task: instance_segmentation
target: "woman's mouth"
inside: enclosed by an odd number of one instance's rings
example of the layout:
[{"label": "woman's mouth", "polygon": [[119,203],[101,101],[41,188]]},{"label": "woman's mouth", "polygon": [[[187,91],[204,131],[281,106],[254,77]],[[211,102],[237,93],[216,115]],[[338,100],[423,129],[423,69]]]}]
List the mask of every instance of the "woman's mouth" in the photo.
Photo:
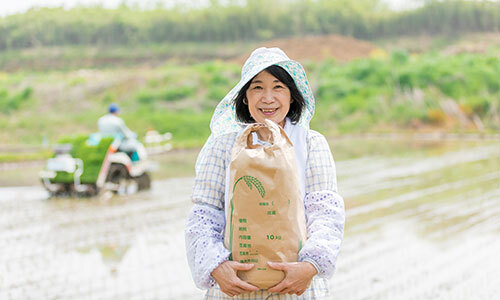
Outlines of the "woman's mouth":
[{"label": "woman's mouth", "polygon": [[273,108],[265,109],[261,108],[260,110],[263,114],[267,116],[272,115],[279,109],[277,108]]}]

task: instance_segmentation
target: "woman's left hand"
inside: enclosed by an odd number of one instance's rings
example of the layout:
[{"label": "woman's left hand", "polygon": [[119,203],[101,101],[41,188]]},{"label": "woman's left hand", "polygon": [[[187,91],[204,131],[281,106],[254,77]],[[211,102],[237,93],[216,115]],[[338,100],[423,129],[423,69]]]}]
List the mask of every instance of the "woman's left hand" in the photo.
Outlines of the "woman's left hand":
[{"label": "woman's left hand", "polygon": [[307,262],[295,262],[291,263],[283,262],[279,263],[275,262],[268,262],[268,264],[272,269],[284,271],[286,277],[279,283],[271,288],[268,289],[268,292],[273,293],[302,295],[306,290],[309,286],[311,282],[313,277],[317,274],[317,270],[311,263]]}]

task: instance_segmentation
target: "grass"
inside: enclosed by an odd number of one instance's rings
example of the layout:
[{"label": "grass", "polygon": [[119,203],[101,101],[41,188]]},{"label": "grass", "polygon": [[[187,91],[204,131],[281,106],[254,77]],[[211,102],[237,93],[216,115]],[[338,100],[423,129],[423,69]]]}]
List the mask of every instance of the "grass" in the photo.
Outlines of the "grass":
[{"label": "grass", "polygon": [[132,46],[76,46],[42,47],[31,49],[3,51],[0,57],[0,70],[11,72],[23,71],[27,72],[56,70],[65,72],[77,69],[114,68],[131,68],[141,65],[160,65],[167,61],[181,61],[185,63],[197,63],[209,60],[228,59],[237,58],[243,53],[248,53],[257,46],[256,42],[221,43],[209,42],[176,42],[178,43],[154,44],[139,44]]},{"label": "grass", "polygon": [[154,179],[168,178],[181,177],[191,177],[195,175],[194,171],[196,159],[199,151],[197,150],[183,151],[175,151],[165,154],[151,157],[151,159],[157,162],[159,166],[158,170],[152,175]]},{"label": "grass", "polygon": [[[188,64],[171,61],[154,67],[148,66],[92,69],[84,70],[22,71],[0,74],[0,139],[8,144],[41,144],[45,139],[52,144],[65,136],[97,132],[96,120],[104,114],[108,105],[114,101],[122,108],[122,117],[130,128],[141,137],[150,129],[174,134],[172,142],[175,148],[201,147],[210,133],[209,126],[211,116],[217,103],[240,79],[240,65],[217,60]],[[441,130],[451,132],[496,132],[500,130],[500,85],[497,80],[500,73],[500,59],[492,54],[464,54],[447,56],[432,52],[419,55],[411,55],[406,51],[398,50],[384,56],[356,60],[349,63],[338,63],[331,59],[320,62],[310,62],[306,65],[309,78],[315,78],[316,114],[310,126],[326,135],[423,131]],[[159,48],[150,51],[164,51]],[[75,49],[77,55],[81,49]]]},{"label": "grass", "polygon": [[11,162],[20,162],[25,161],[40,160],[44,160],[52,156],[52,151],[50,150],[41,150],[36,152],[28,153],[16,153],[12,152],[6,153],[1,153],[0,151],[0,163]]}]

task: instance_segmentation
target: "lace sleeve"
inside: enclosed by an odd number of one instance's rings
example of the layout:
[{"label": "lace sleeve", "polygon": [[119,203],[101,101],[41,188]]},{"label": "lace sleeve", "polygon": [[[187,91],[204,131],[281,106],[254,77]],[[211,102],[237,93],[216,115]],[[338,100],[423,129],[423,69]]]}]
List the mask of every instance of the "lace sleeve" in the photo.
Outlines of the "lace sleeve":
[{"label": "lace sleeve", "polygon": [[319,276],[324,277],[329,277],[333,275],[338,254],[343,236],[345,220],[345,211],[343,198],[338,194],[337,189],[335,166],[331,152],[326,139],[319,133],[312,131],[310,135],[309,144],[309,152],[306,169],[306,195],[304,201],[308,239],[299,253],[299,261],[308,261],[312,263],[318,271]]},{"label": "lace sleeve", "polygon": [[204,204],[195,204],[191,210],[188,217],[185,229],[185,239],[187,256],[193,279],[197,287],[203,289],[207,289],[211,287],[215,284],[215,280],[210,275],[213,270],[223,262],[229,259],[230,252],[223,246],[225,220],[224,211],[210,205]]}]

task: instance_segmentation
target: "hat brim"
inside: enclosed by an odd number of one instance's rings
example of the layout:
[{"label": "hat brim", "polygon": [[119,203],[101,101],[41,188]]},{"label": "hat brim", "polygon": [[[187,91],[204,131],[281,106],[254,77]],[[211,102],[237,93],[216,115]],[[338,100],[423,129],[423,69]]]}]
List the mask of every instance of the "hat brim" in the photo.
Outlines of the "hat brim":
[{"label": "hat brim", "polygon": [[[235,110],[233,101],[236,96],[244,85],[247,83],[263,70],[272,65],[277,65],[285,69],[293,79],[297,87],[302,94],[306,102],[306,106],[298,123],[298,124],[308,128],[309,127],[309,123],[314,113],[315,106],[315,102],[313,94],[305,73],[304,69],[300,63],[296,61],[288,59],[289,60],[282,60],[266,62],[252,66],[250,70],[244,74],[240,80],[221,101],[216,108],[210,124],[212,135],[217,136],[227,133],[237,131],[241,129],[236,118]],[[222,130],[218,130],[221,128],[225,128]]]}]

